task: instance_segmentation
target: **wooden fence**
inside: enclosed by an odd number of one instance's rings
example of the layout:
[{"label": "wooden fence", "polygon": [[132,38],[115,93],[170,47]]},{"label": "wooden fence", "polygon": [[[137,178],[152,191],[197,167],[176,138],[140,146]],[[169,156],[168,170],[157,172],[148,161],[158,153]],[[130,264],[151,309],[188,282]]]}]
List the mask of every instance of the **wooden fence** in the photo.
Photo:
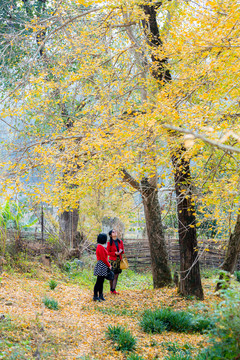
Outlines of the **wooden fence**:
[{"label": "wooden fence", "polygon": [[[199,240],[198,243],[199,248],[198,252],[200,261],[200,265],[203,267],[211,267],[215,268],[220,267],[223,262],[225,254],[226,245],[226,241],[218,239],[219,240]],[[151,263],[149,244],[147,239],[124,239],[125,252],[129,262],[131,268],[141,269],[150,267]],[[171,264],[179,264],[180,260],[179,244],[177,239],[167,239],[166,242],[169,259]],[[239,257],[237,266],[237,270],[240,270],[240,259]]]},{"label": "wooden fence", "polygon": [[[207,239],[203,240],[198,240],[198,245],[199,249],[198,251],[201,267],[211,267],[215,268],[220,267],[223,262],[225,254],[227,242],[226,240],[212,240]],[[131,268],[140,269],[146,269],[151,266],[151,262],[149,244],[147,239],[124,239],[125,252]],[[51,245],[46,243],[42,233],[21,231],[20,238],[25,242],[29,242],[27,247],[30,252],[42,254],[46,252],[51,253]],[[166,239],[167,250],[169,258],[170,264],[179,264],[180,260],[180,256],[178,239]],[[13,240],[16,236],[16,231],[8,231],[8,238]],[[240,270],[240,257],[238,258],[237,270]],[[96,251],[94,245],[92,251]]]}]

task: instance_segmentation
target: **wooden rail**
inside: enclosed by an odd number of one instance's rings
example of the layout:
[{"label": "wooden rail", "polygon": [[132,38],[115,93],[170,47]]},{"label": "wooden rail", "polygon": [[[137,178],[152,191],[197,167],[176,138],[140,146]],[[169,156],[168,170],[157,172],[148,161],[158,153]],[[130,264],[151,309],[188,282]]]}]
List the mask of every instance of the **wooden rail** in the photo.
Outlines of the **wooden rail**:
[{"label": "wooden rail", "polygon": [[[198,251],[200,262],[201,267],[220,267],[224,260],[225,252],[227,241],[219,239],[218,240],[207,239],[203,240],[198,240]],[[125,252],[129,262],[130,268],[142,268],[151,266],[151,261],[149,245],[147,239],[124,239]],[[179,264],[180,260],[179,244],[177,239],[167,239],[166,242],[169,259],[171,264]],[[240,270],[240,257],[237,266],[237,270]]]},{"label": "wooden rail", "polygon": [[[220,267],[224,260],[225,253],[227,244],[227,240],[221,239],[214,240],[210,239],[200,239],[198,242],[198,251],[201,267],[213,267],[215,268]],[[151,264],[151,260],[148,239],[124,239],[125,252],[131,268],[140,269],[150,268]],[[46,247],[49,247],[49,254],[51,245],[46,243],[41,233],[21,231],[20,238],[25,242],[30,242],[33,248],[33,252],[39,250],[38,253],[46,252]],[[170,264],[179,264],[180,260],[179,244],[177,239],[170,239],[166,239],[167,250],[169,258]],[[16,231],[8,230],[8,238],[13,240],[16,236]],[[240,256],[237,265],[237,270],[240,270]],[[34,248],[40,246],[41,243],[43,248],[36,249]],[[92,243],[94,250],[96,249]]]}]

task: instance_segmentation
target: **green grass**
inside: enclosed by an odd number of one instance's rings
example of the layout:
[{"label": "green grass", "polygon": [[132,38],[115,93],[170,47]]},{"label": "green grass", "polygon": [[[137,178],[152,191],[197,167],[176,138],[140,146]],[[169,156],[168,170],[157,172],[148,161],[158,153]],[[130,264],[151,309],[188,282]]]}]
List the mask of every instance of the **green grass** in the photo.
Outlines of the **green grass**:
[{"label": "green grass", "polygon": [[119,316],[128,316],[132,317],[139,316],[139,312],[138,311],[134,311],[130,309],[126,308],[119,308],[117,305],[115,308],[114,304],[110,307],[103,307],[95,306],[95,311],[98,311],[108,315]]},{"label": "green grass", "polygon": [[136,338],[132,335],[130,331],[125,329],[124,327],[118,325],[114,326],[109,325],[107,330],[106,333],[106,337],[116,343],[116,350],[120,350],[124,352],[127,351],[131,351],[135,348],[136,342]]},{"label": "green grass", "polygon": [[48,298],[49,297],[45,297],[43,300],[44,305],[49,309],[53,310],[57,310],[59,309],[58,302],[56,300]]},{"label": "green grass", "polygon": [[140,322],[140,325],[145,332],[150,333],[161,333],[164,331],[189,332],[202,332],[210,327],[211,321],[205,318],[201,317],[195,317],[190,313],[186,311],[175,311],[169,308],[161,308],[163,309],[150,310],[146,310],[143,314],[143,316]]},{"label": "green grass", "polygon": [[[63,271],[68,277],[70,282],[89,289],[92,289],[96,281],[96,278],[93,274],[94,267],[96,263],[95,258],[89,258],[87,261],[84,257],[83,262],[85,267],[79,267],[76,261],[70,261],[66,262],[63,266]],[[138,290],[141,289],[148,289],[153,288],[152,281],[152,274],[149,272],[139,274],[139,273],[133,271],[133,270],[128,269],[123,271],[119,276],[117,287],[120,290],[129,290],[129,288]],[[104,284],[104,292],[109,291],[109,281],[105,279]]]},{"label": "green grass", "polygon": [[239,282],[240,282],[240,271],[235,271],[236,280]]},{"label": "green grass", "polygon": [[169,355],[163,359],[167,360],[193,360],[193,357],[191,355],[187,355],[183,353],[177,353],[175,354]]},{"label": "green grass", "polygon": [[126,269],[128,270],[123,270],[121,274],[119,275],[118,288],[124,290],[129,290],[129,288],[134,289],[139,289],[137,290],[144,289],[151,289],[153,288],[152,279],[152,275],[150,272],[142,273],[137,273],[130,269]]},{"label": "green grass", "polygon": [[207,268],[201,268],[201,276],[204,280],[205,279],[215,278],[219,276],[219,269],[217,268],[209,268],[205,267]]},{"label": "green grass", "polygon": [[[36,335],[39,330],[38,322],[36,319],[32,321],[27,320],[18,315],[17,320],[14,320],[7,316],[6,318],[0,321],[0,360],[31,360],[36,358],[33,355],[36,350]],[[41,355],[41,359],[55,359],[59,350],[62,346],[61,344],[57,344],[55,338],[50,334],[44,332],[45,341],[42,344],[40,350]]]},{"label": "green grass", "polygon": [[133,353],[134,354],[130,354],[127,358],[127,360],[143,360],[145,359],[141,356]]},{"label": "green grass", "polygon": [[6,317],[5,319],[0,321],[0,359],[5,360],[26,359],[27,354],[31,353],[31,335],[25,333],[21,325],[17,323],[10,319],[10,317]]},{"label": "green grass", "polygon": [[196,350],[193,347],[188,344],[180,345],[176,342],[164,342],[166,343],[162,343],[161,345],[168,350],[170,354],[163,359],[168,360],[180,360],[184,359],[185,360],[189,360],[194,358],[191,352],[192,350]]},{"label": "green grass", "polygon": [[239,286],[233,286],[225,290],[220,291],[221,302],[213,304],[213,312],[211,315],[215,321],[215,325],[209,332],[209,347],[206,348],[198,355],[197,360],[220,360],[225,359],[234,360],[239,358],[240,350],[240,320],[239,303],[240,305]]}]

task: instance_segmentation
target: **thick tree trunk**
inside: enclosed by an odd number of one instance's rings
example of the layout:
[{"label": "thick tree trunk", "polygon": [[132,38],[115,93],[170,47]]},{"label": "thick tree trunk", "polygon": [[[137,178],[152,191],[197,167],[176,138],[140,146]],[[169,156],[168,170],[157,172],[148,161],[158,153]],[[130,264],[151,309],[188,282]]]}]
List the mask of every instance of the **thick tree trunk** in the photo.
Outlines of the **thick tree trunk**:
[{"label": "thick tree trunk", "polygon": [[198,257],[197,238],[196,229],[195,208],[194,201],[192,197],[191,180],[190,167],[189,160],[184,157],[185,149],[183,148],[172,156],[172,161],[174,169],[175,188],[177,199],[178,223],[179,242],[180,250],[180,276],[179,291],[184,296],[192,295],[197,297],[199,299],[203,299],[203,291],[201,283],[200,270]]},{"label": "thick tree trunk", "polygon": [[[238,214],[234,230],[232,234],[230,236],[228,243],[227,250],[224,261],[221,267],[224,271],[228,272],[231,274],[235,271],[239,255],[240,255],[240,215]],[[216,290],[217,291],[222,288],[221,287],[221,282],[217,283]],[[223,280],[223,275],[220,275],[220,276],[219,280]],[[230,280],[230,275],[229,278]]]},{"label": "thick tree trunk", "polygon": [[77,208],[78,209],[74,209],[67,211],[66,210],[60,215],[59,222],[59,227],[60,225],[59,234],[60,240],[67,246],[65,247],[72,249],[76,243],[79,236],[77,229],[79,216],[79,209]]},{"label": "thick tree trunk", "polygon": [[146,178],[141,181],[142,194],[145,216],[147,232],[149,243],[150,249],[152,270],[153,278],[153,282],[154,288],[159,288],[170,284],[172,280],[171,277],[171,273],[168,262],[168,257],[167,253],[161,216],[161,211],[158,196],[158,192],[156,187],[150,184]]},{"label": "thick tree trunk", "polygon": [[[178,159],[186,151],[182,149],[177,153],[177,157],[173,155],[172,160],[175,171],[175,186],[176,190],[179,228],[180,258],[180,284],[179,289],[181,294],[185,296],[189,295],[193,295],[200,299],[203,299],[203,293],[200,274],[199,263],[197,257],[197,240],[195,224],[194,205],[191,200],[191,180],[189,162],[185,159],[179,161]],[[153,66],[152,65],[151,72],[154,78],[158,81],[160,87],[167,83],[171,82],[171,74],[168,68],[168,60],[169,59],[155,55],[154,48],[162,48],[163,44],[160,35],[157,20],[157,8],[161,6],[163,2],[156,2],[152,5],[143,5],[143,9],[147,18],[142,22],[145,33],[149,44],[153,50],[151,57]],[[188,193],[181,192],[187,187]]]},{"label": "thick tree trunk", "polygon": [[147,178],[143,179],[139,184],[126,170],[122,169],[123,177],[123,181],[127,182],[134,188],[141,193],[143,201],[145,216],[146,225],[149,244],[150,250],[152,271],[153,277],[153,282],[154,288],[158,288],[166,286],[170,284],[172,280],[171,277],[171,271],[168,262],[168,258],[164,236],[164,234],[161,216],[161,211],[158,196],[157,186],[153,182],[149,182]]}]

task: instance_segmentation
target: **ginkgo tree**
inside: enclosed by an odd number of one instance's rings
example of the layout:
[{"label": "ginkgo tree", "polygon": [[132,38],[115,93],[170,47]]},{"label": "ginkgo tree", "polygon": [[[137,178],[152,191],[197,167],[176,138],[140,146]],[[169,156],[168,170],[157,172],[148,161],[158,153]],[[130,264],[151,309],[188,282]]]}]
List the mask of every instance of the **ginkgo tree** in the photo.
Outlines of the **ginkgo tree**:
[{"label": "ginkgo tree", "polygon": [[[66,210],[71,206],[76,208],[79,200],[94,186],[105,188],[128,183],[142,194],[155,275],[154,280],[157,287],[171,282],[170,272],[167,260],[157,189],[165,184],[158,176],[159,169],[169,172],[173,169],[172,179],[175,183],[178,201],[179,235],[182,246],[181,293],[202,297],[196,237],[196,219],[195,206],[200,195],[194,193],[190,170],[191,163],[195,183],[204,181],[204,170],[211,158],[212,148],[206,142],[223,151],[226,158],[234,154],[234,160],[221,178],[226,190],[229,179],[232,185],[238,186],[238,178],[233,175],[239,161],[238,132],[238,103],[237,70],[239,55],[238,22],[239,10],[236,2],[228,1],[223,4],[215,0],[206,3],[176,2],[151,3],[135,1],[119,3],[98,2],[94,4],[72,1],[58,2],[54,13],[45,20],[44,24],[36,18],[24,25],[31,29],[31,37],[20,38],[26,51],[24,59],[29,61],[29,67],[25,74],[23,84],[4,96],[10,100],[2,112],[2,119],[17,118],[21,125],[17,131],[21,143],[10,145],[19,155],[16,161],[2,164],[3,169],[7,169],[7,179],[3,184],[3,190],[12,181],[25,176],[33,168],[42,168],[45,180],[42,186],[33,188],[31,194],[36,200],[40,198]],[[201,201],[207,203],[211,197],[216,199],[222,197],[218,187],[214,188],[210,177],[204,184],[211,189]],[[40,44],[31,47],[36,35],[44,29],[45,35]],[[39,49],[44,47],[45,55],[44,65],[39,60]]]}]

